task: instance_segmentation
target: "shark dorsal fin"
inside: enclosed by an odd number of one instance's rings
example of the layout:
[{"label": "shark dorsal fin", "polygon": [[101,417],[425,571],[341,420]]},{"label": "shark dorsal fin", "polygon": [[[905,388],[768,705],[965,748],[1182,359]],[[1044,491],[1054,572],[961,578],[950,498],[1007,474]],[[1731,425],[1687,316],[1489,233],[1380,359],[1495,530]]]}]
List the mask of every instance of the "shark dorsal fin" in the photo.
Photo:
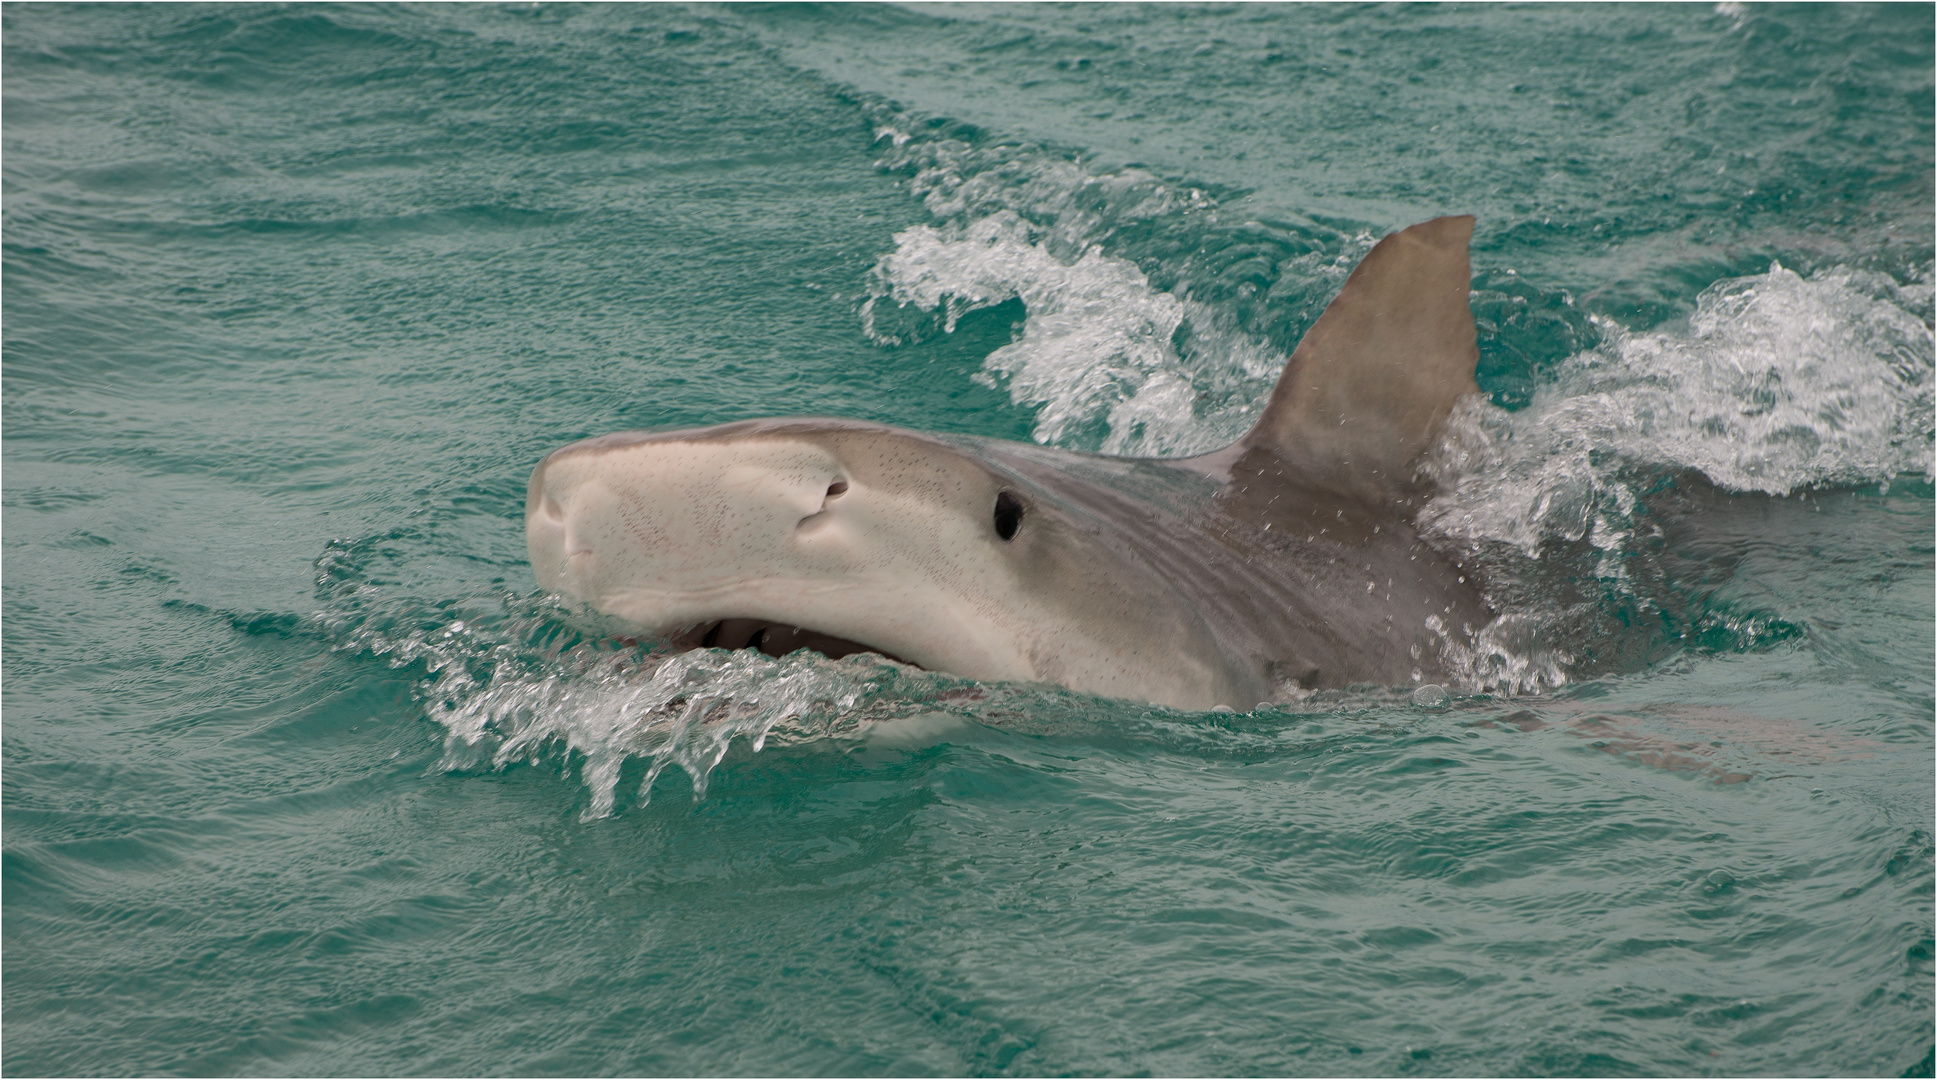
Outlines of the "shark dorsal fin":
[{"label": "shark dorsal fin", "polygon": [[1471,280],[1468,248],[1475,220],[1470,216],[1449,216],[1427,221],[1386,236],[1366,255],[1293,353],[1259,422],[1238,444],[1219,456],[1232,465],[1250,459],[1244,471],[1254,476],[1279,472],[1304,484],[1377,503],[1404,501],[1423,493],[1415,474],[1422,459],[1437,443],[1446,418],[1459,397],[1476,392],[1477,334],[1468,300]]}]

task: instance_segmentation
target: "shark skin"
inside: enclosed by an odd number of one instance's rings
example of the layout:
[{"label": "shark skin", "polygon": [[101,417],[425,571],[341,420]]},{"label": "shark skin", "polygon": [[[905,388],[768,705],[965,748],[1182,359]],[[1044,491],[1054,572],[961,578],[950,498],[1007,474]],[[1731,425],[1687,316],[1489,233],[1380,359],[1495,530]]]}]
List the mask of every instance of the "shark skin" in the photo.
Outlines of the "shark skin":
[{"label": "shark skin", "polygon": [[1087,693],[1193,709],[1275,702],[1314,688],[1454,680],[1448,658],[1493,618],[1472,576],[1422,541],[1412,521],[1434,488],[1425,467],[1458,400],[1476,392],[1477,340],[1468,301],[1471,217],[1442,217],[1392,234],[1374,246],[1294,352],[1257,426],[1233,447],[1194,459],[1120,459],[995,440],[933,435],[850,419],[784,418],[669,432],[627,432],[584,440],[549,454],[531,475],[526,536],[538,583],[679,647],[757,648],[776,656],[805,646],[835,657],[863,651],[965,678],[1050,683]]}]

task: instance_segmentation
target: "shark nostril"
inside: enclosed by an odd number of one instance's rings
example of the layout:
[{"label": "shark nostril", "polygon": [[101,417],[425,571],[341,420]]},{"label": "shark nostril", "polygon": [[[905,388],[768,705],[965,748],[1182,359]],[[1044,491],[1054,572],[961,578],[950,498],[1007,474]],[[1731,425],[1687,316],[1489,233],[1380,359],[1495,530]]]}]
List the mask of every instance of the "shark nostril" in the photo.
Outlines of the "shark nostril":
[{"label": "shark nostril", "polygon": [[847,492],[849,485],[844,479],[835,479],[827,488],[821,505],[815,512],[800,519],[796,525],[796,529],[804,533],[816,532],[830,520],[825,516],[832,501]]}]

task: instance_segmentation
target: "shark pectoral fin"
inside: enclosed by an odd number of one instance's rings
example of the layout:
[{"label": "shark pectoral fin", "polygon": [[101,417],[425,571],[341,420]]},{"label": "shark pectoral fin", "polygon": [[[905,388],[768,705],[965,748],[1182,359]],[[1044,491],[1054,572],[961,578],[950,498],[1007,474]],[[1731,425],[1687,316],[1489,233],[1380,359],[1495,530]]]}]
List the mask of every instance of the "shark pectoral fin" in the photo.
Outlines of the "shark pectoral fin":
[{"label": "shark pectoral fin", "polygon": [[1449,216],[1427,221],[1386,236],[1365,257],[1293,353],[1258,424],[1224,458],[1231,463],[1253,457],[1252,475],[1264,472],[1256,458],[1268,454],[1308,484],[1379,504],[1419,495],[1422,487],[1415,475],[1423,456],[1433,449],[1455,401],[1478,390],[1475,373],[1478,357],[1475,324],[1468,301],[1471,279],[1468,249],[1475,220],[1470,216]]}]

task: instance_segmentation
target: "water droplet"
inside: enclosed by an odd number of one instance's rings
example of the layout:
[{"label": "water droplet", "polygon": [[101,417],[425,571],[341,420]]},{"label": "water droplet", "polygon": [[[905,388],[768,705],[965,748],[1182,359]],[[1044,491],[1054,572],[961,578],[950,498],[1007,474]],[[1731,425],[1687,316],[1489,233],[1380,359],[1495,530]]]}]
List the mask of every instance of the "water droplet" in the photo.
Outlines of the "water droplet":
[{"label": "water droplet", "polygon": [[1444,707],[1450,700],[1449,695],[1443,687],[1437,684],[1427,683],[1416,688],[1411,695],[1411,700],[1414,705],[1431,708]]}]

